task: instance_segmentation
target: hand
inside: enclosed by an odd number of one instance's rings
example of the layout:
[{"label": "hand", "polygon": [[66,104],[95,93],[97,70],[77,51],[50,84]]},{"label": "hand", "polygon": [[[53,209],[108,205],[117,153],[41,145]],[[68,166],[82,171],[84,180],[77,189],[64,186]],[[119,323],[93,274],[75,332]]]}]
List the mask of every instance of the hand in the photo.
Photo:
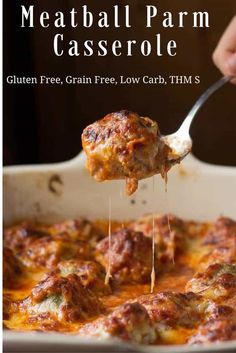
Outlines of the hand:
[{"label": "hand", "polygon": [[[220,40],[213,54],[213,60],[215,64],[224,75],[229,76],[235,76],[236,78],[236,16],[234,16],[234,17],[225,31]],[[232,83],[236,84],[236,79],[231,81],[233,82]]]}]

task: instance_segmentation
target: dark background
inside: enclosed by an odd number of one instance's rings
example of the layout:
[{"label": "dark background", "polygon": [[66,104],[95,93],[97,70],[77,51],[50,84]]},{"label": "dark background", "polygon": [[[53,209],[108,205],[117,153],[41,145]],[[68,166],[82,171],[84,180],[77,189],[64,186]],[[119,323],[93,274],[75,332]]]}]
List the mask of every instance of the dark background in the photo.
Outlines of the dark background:
[{"label": "dark background", "polygon": [[[3,5],[4,15],[4,78],[9,75],[25,76],[54,75],[64,77],[68,75],[79,76],[83,74],[111,76],[128,75],[134,76],[151,75],[201,75],[201,85],[133,86],[86,86],[72,85],[54,86],[8,85],[4,82],[4,164],[44,163],[63,161],[74,157],[81,149],[81,132],[86,125],[112,111],[123,109],[133,110],[144,116],[149,116],[158,121],[163,134],[170,133],[176,130],[197,98],[208,86],[219,78],[220,74],[211,61],[211,55],[221,34],[236,11],[236,0],[230,0],[155,0],[149,1],[139,0],[135,1],[109,0],[90,1],[70,0],[33,0],[29,1],[5,0]],[[194,123],[192,134],[194,141],[194,155],[207,162],[236,166],[236,87],[229,84],[218,92],[204,107]],[[164,42],[174,38],[178,44],[178,55],[172,59],[166,56],[159,58],[154,55],[144,57],[137,53],[133,58],[108,56],[103,58],[91,57],[55,57],[52,47],[53,35],[60,32],[64,34],[67,41],[74,39],[81,41],[88,39],[98,40],[103,39],[125,41],[129,39],[141,40],[154,38],[156,33],[162,33]],[[47,11],[53,14],[57,11],[70,11],[72,7],[79,8],[85,4],[95,13],[107,10],[116,4],[123,6],[130,3],[132,29],[81,29],[43,29],[38,26],[34,29],[20,28],[21,5],[34,4],[36,13]],[[185,28],[162,29],[160,25],[146,30],[143,25],[144,11],[147,4],[157,5],[159,12],[166,11],[210,11],[211,29],[192,29],[191,17],[187,20]]]}]

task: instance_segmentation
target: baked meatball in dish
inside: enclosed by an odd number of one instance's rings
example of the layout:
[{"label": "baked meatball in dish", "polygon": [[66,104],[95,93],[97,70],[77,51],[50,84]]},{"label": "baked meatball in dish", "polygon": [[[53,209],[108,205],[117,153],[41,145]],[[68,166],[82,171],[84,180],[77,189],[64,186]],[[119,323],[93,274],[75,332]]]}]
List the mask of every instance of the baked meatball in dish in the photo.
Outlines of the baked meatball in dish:
[{"label": "baked meatball in dish", "polygon": [[204,239],[204,244],[208,244],[215,245],[225,242],[226,242],[231,239],[234,239],[236,242],[236,222],[233,220],[229,218],[225,217],[219,217],[216,222],[211,226]]},{"label": "baked meatball in dish", "polygon": [[215,313],[211,313],[211,315],[208,320],[207,320],[197,328],[197,330],[193,336],[189,339],[188,344],[207,344],[217,342],[228,341],[236,339],[236,312],[235,307],[225,306],[219,306]]},{"label": "baked meatball in dish", "polygon": [[103,119],[99,120],[85,128],[82,135],[82,142],[83,148],[87,156],[87,168],[92,176],[98,181],[121,179],[126,179],[126,190],[128,195],[132,194],[137,190],[139,180],[146,178],[158,173],[164,174],[168,171],[169,167],[166,160],[166,157],[170,149],[162,140],[158,126],[156,122],[146,117],[140,117],[138,114],[125,110],[106,115]]},{"label": "baked meatball in dish", "polygon": [[79,331],[79,335],[84,336],[89,336],[96,337],[100,339],[117,338],[126,341],[130,341],[141,344],[150,344],[155,342],[157,338],[157,335],[154,327],[145,308],[141,304],[137,303],[126,303],[115,309],[113,313],[104,318],[96,320],[92,323],[86,325]]},{"label": "baked meatball in dish", "polygon": [[26,310],[30,315],[35,316],[40,320],[40,318],[46,319],[46,318],[51,317],[58,321],[67,322],[75,322],[79,320],[86,320],[87,318],[95,316],[99,314],[103,311],[103,305],[93,292],[84,287],[79,277],[75,274],[70,274],[65,277],[60,276],[57,272],[53,272],[48,275],[32,289],[31,293],[21,304],[21,310],[25,311]]},{"label": "baked meatball in dish", "polygon": [[172,215],[159,215],[152,214],[125,222],[105,220],[70,219],[59,223],[48,225],[26,222],[5,229],[3,261],[4,288],[3,293],[4,328],[21,332],[30,331],[57,332],[110,341],[119,340],[141,344],[160,345],[189,344],[206,344],[236,339],[236,271],[235,256],[236,222],[228,218],[222,216],[214,223],[187,221]]},{"label": "baked meatball in dish", "polygon": [[84,218],[77,219],[73,219],[69,220],[59,223],[57,223],[49,227],[48,230],[52,236],[52,237],[68,239],[70,241],[81,241],[90,242],[91,246],[95,246],[98,240],[102,239],[105,236],[99,228],[94,224],[90,221]]},{"label": "baked meatball in dish", "polygon": [[112,292],[111,291],[109,284],[105,284],[105,269],[98,263],[94,261],[67,260],[69,261],[64,261],[59,263],[57,267],[58,267],[61,276],[66,276],[70,274],[76,274],[80,278],[81,282],[84,287],[89,289],[95,293],[99,295],[106,295]]},{"label": "baked meatball in dish", "polygon": [[90,259],[92,255],[91,249],[89,243],[82,241],[78,241],[72,242],[65,238],[58,237],[58,238],[48,237],[43,237],[39,239],[34,241],[24,250],[20,256],[23,262],[26,266],[35,267],[46,267],[50,269],[56,266],[58,262],[65,260],[74,258],[77,259]]},{"label": "baked meatball in dish", "polygon": [[5,229],[4,232],[4,246],[5,246],[13,250],[15,254],[21,253],[24,249],[25,249],[34,241],[41,238],[42,237],[49,236],[49,233],[45,227],[35,224],[33,224],[29,222],[23,222],[21,223],[16,225]]},{"label": "baked meatball in dish", "polygon": [[152,240],[145,236],[140,232],[136,232],[130,229],[122,228],[111,234],[111,238],[110,249],[109,246],[109,237],[107,237],[98,243],[96,251],[96,255],[97,261],[107,268],[110,261],[110,275],[117,283],[145,283],[149,281],[152,268]]},{"label": "baked meatball in dish", "polygon": [[136,300],[145,307],[157,331],[159,338],[159,343],[165,344],[169,342],[173,342],[185,343],[187,338],[194,328],[201,322],[207,303],[202,300],[201,296],[191,293],[184,293],[163,292],[155,294],[145,295]]},{"label": "baked meatball in dish", "polygon": [[139,218],[131,223],[128,227],[136,231],[141,232],[147,237],[152,238],[154,232],[154,237],[157,248],[156,254],[158,258],[161,262],[169,262],[173,263],[178,250],[183,250],[186,234],[188,229],[185,222],[178,218],[172,215],[167,215],[163,216],[157,215],[148,215]]},{"label": "baked meatball in dish", "polygon": [[3,284],[4,288],[12,289],[17,287],[19,277],[22,273],[23,268],[21,263],[13,253],[11,249],[4,247],[3,252]]},{"label": "baked meatball in dish", "polygon": [[228,297],[232,297],[236,295],[236,265],[230,264],[221,264],[215,263],[217,264],[210,265],[204,272],[200,272],[195,275],[186,285],[186,290],[196,293],[200,293],[203,296],[211,299],[220,300],[224,300]]},{"label": "baked meatball in dish", "polygon": [[203,245],[210,248],[209,253],[201,259],[201,268],[205,268],[209,265],[213,263],[236,263],[236,222],[228,218],[224,217],[220,217],[210,228],[203,240]]}]

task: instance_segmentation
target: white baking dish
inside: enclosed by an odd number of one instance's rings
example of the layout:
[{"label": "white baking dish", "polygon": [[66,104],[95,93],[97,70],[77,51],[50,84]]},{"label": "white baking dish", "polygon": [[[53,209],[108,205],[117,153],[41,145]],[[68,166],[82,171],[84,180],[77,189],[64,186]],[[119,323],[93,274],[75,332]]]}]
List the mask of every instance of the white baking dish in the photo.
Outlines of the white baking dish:
[{"label": "white baking dish", "polygon": [[[142,181],[137,193],[130,198],[121,195],[124,189],[124,181],[97,183],[90,177],[84,167],[85,158],[83,152],[79,156],[70,161],[63,163],[37,166],[9,167],[4,168],[4,221],[6,225],[25,219],[32,219],[50,222],[81,216],[85,216],[92,219],[97,218],[108,218],[109,195],[112,201],[112,219],[128,219],[155,211],[159,213],[170,212],[187,219],[204,220],[215,220],[220,214],[236,218],[236,168],[209,165],[201,162],[191,155],[185,159],[181,165],[174,167],[169,174],[168,191],[167,196],[164,190],[164,183],[159,176],[155,176],[154,189],[152,178]],[[129,344],[98,342],[91,340],[82,340],[77,337],[69,337],[54,334],[24,333],[4,332],[5,351],[53,351],[76,352],[115,351],[120,350],[141,352],[197,352],[236,351],[236,341],[203,347],[175,346],[166,347],[160,346],[151,347],[147,346],[138,347]]]}]

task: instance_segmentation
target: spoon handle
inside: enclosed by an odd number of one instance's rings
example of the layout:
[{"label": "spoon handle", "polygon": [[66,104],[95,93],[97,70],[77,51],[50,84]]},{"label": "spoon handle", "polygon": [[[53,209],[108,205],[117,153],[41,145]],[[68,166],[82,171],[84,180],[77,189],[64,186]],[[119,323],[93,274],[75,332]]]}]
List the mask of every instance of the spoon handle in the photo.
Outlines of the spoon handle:
[{"label": "spoon handle", "polygon": [[207,101],[210,96],[220,88],[230,81],[234,77],[228,76],[223,76],[221,79],[216,82],[205,91],[196,102],[192,108],[183,122],[179,130],[184,130],[187,132],[189,132],[190,127],[193,120],[199,110],[203,104]]}]

